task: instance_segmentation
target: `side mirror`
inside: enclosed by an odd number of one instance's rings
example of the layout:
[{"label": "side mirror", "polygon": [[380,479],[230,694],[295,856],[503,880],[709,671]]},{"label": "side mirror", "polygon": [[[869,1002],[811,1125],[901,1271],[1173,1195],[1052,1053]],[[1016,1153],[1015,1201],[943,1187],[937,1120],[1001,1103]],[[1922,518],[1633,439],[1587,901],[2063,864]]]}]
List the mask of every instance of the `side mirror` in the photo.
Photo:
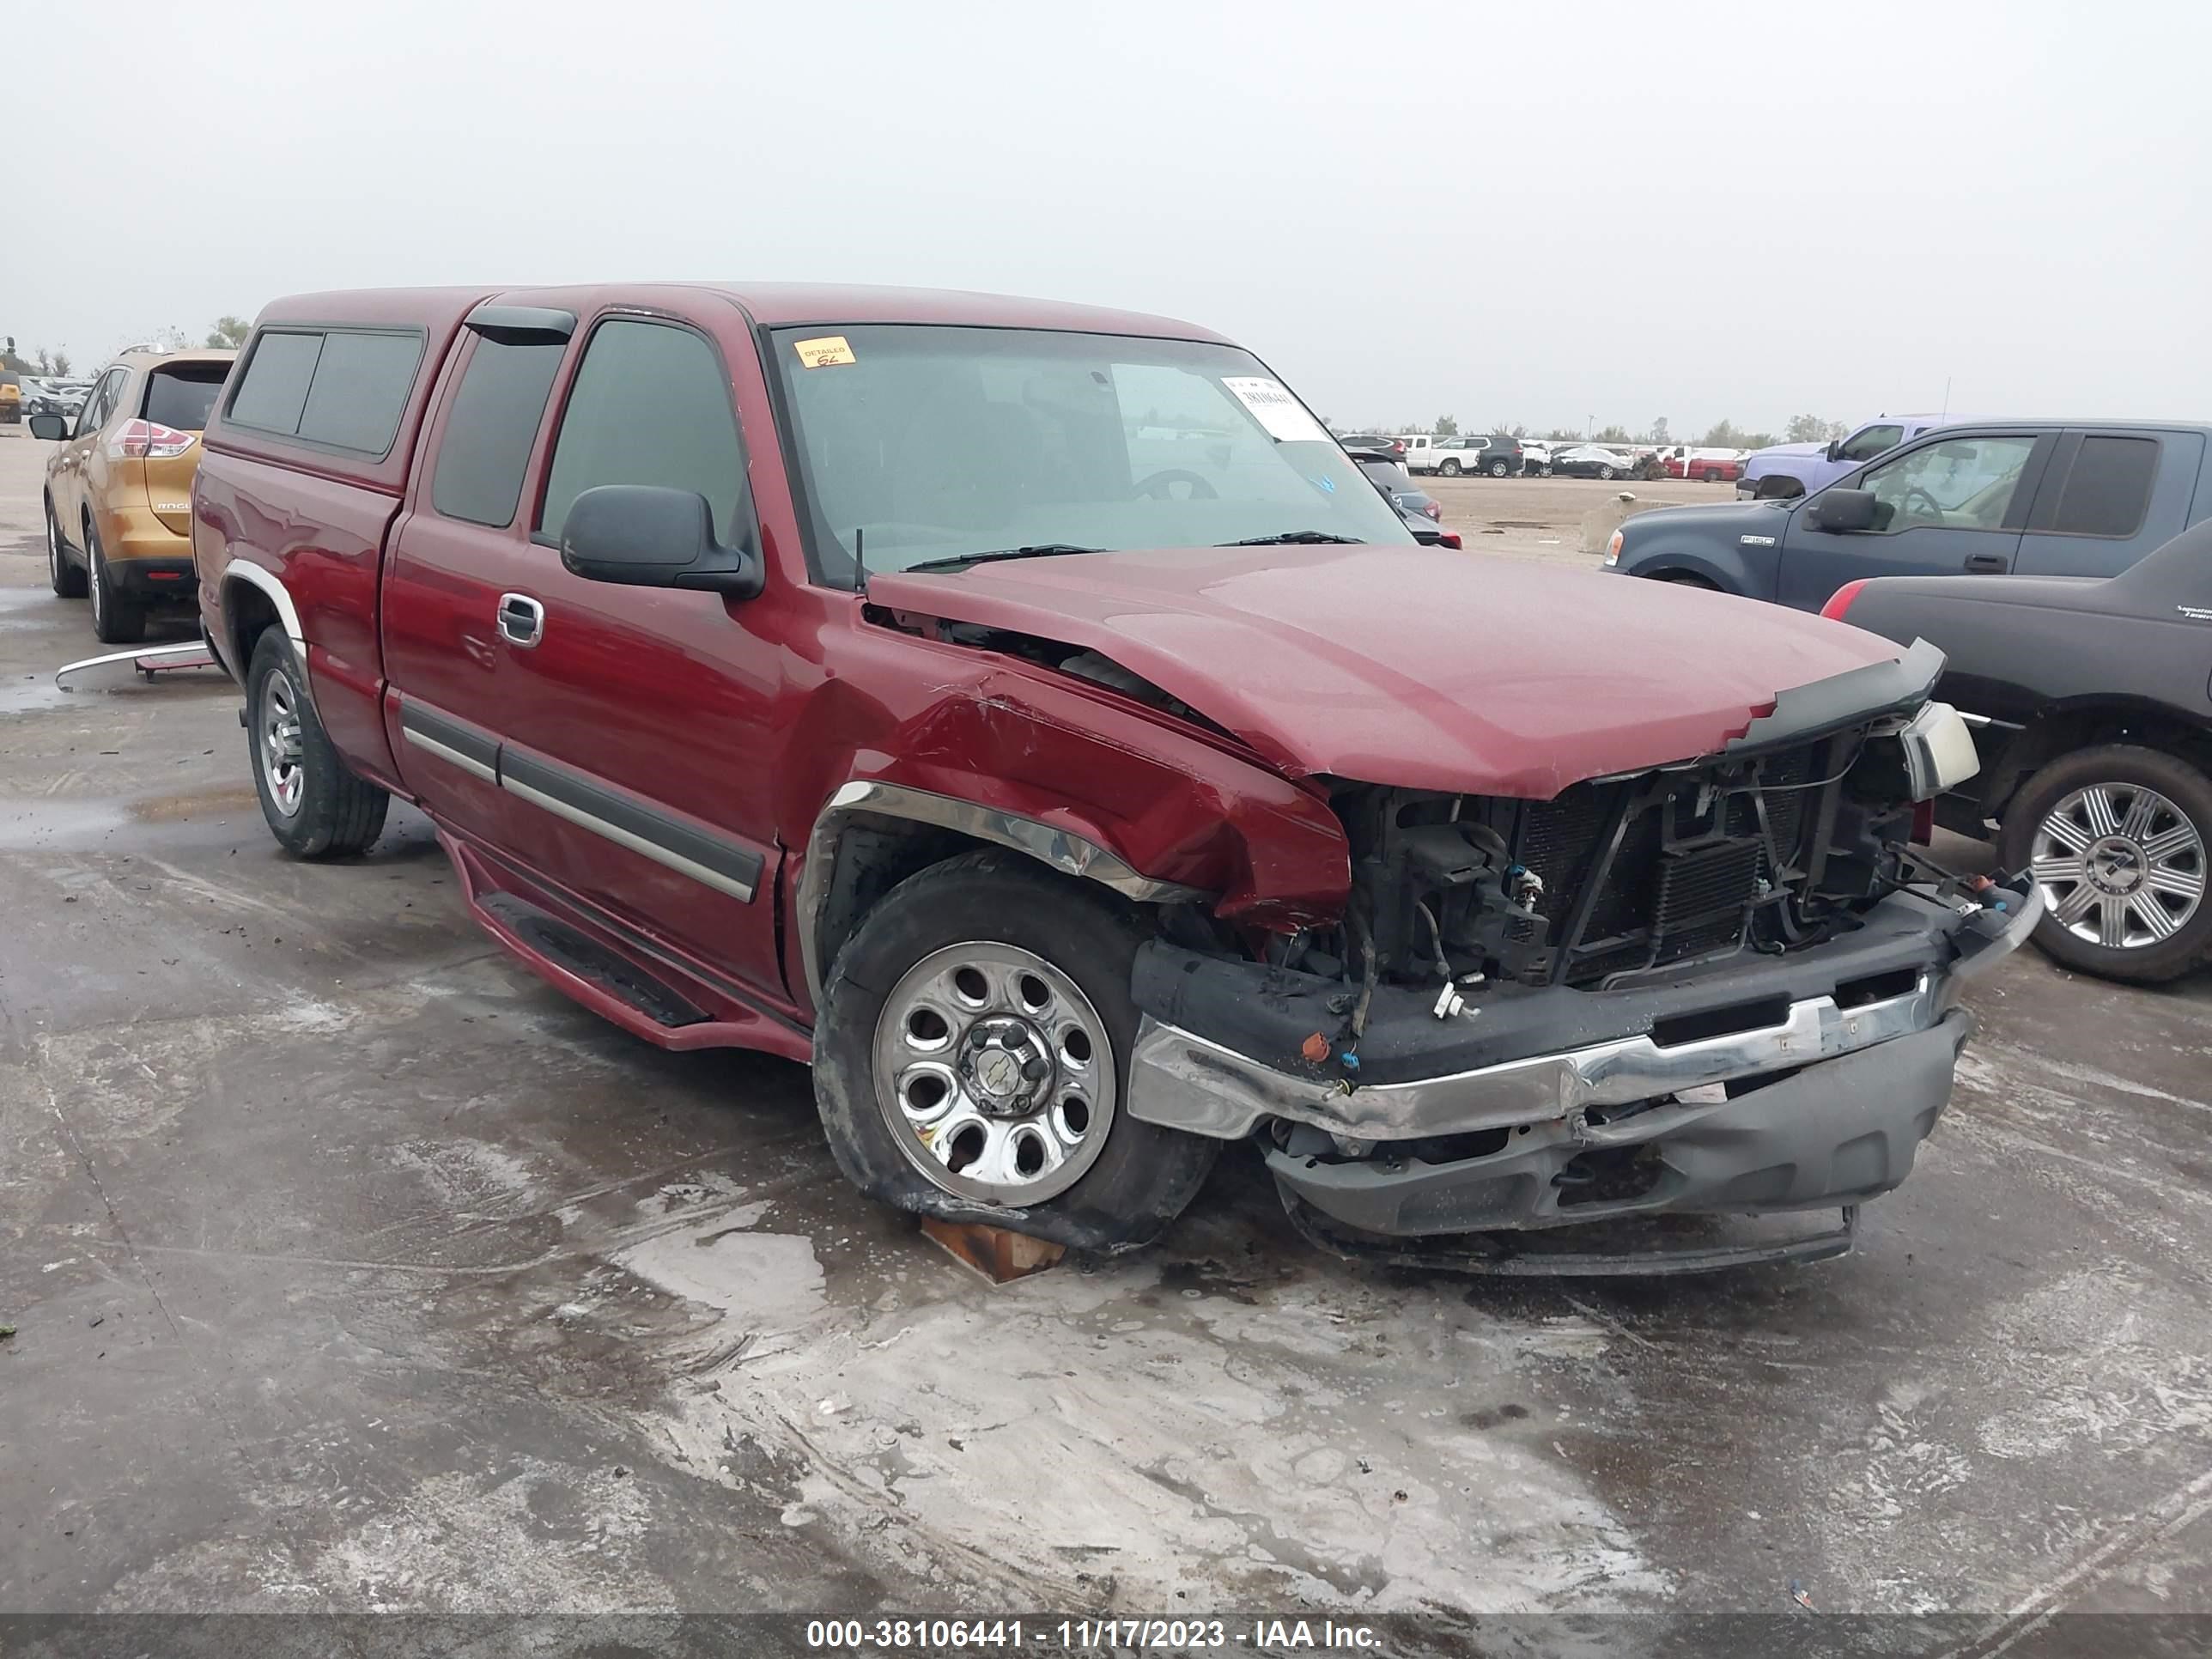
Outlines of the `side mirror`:
[{"label": "side mirror", "polygon": [[1832,440],[1823,452],[1825,459],[1832,464],[1844,459],[1841,453],[1844,440]]},{"label": "side mirror", "polygon": [[1863,532],[1875,528],[1877,499],[1872,492],[1864,489],[1835,489],[1821,493],[1807,509],[1807,527],[1832,532]]},{"label": "side mirror", "polygon": [[34,439],[51,441],[64,441],[68,436],[68,418],[60,414],[43,412],[31,415],[28,422],[31,434]]},{"label": "side mirror", "polygon": [[560,551],[564,567],[580,577],[613,584],[711,592],[738,599],[751,599],[761,592],[765,580],[763,562],[748,546],[724,547],[714,539],[712,508],[703,495],[663,486],[603,485],[581,492],[572,504],[562,530]]}]

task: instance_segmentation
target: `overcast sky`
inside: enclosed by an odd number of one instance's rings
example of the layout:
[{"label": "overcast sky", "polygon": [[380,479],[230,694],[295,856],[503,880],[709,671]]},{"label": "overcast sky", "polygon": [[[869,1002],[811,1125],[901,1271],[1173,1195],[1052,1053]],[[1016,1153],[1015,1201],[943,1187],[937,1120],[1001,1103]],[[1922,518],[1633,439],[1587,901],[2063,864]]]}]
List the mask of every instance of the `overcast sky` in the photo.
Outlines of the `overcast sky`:
[{"label": "overcast sky", "polygon": [[191,331],[291,290],[404,283],[752,277],[965,287],[1112,304],[1202,321],[1249,344],[1340,424],[1455,416],[1469,428],[1496,423],[1770,427],[1800,411],[1844,420],[1942,405],[1964,413],[2212,416],[2212,4],[1664,5],[1393,0],[1380,3],[881,4],[558,3],[72,5],[27,0],[9,8],[8,271],[0,280],[0,334],[70,349],[82,365],[171,324]]}]

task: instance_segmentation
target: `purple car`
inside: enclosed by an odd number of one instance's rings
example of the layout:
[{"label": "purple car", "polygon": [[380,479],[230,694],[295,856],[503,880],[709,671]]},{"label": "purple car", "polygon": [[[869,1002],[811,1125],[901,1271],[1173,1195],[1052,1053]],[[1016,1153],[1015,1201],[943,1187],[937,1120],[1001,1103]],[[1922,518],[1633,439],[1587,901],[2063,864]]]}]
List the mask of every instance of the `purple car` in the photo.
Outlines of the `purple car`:
[{"label": "purple car", "polygon": [[1968,418],[1919,415],[1894,417],[1878,416],[1844,438],[1826,444],[1790,443],[1753,451],[1737,481],[1736,495],[1747,499],[1792,499],[1813,493],[1877,456],[1943,423]]}]

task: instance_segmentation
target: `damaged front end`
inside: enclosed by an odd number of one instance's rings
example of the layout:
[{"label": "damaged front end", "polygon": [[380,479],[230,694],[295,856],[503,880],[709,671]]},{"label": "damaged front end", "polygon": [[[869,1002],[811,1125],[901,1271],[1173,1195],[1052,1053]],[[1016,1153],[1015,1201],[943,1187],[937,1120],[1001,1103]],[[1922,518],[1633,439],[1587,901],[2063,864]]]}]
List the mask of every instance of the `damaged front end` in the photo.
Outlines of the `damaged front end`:
[{"label": "damaged front end", "polygon": [[1646,1253],[1534,1254],[1464,1239],[1664,1213],[1711,1216],[1843,1209],[1846,1227],[1797,1241],[1683,1253],[1673,1265],[1692,1269],[1846,1249],[1856,1205],[1900,1183],[1948,1100],[1956,1055],[1972,1026],[1959,988],[2025,939],[2040,908],[2032,887],[1946,878],[1911,849],[1917,805],[1972,772],[1972,749],[1949,708],[1924,701],[1942,658],[1923,646],[1904,661],[1802,689],[1716,756],[1583,783],[1543,801],[1333,782],[1329,799],[1352,848],[1352,895],[1340,924],[1275,939],[1260,961],[1231,939],[1171,929],[1139,954],[1133,987],[1144,1018],[1130,1073],[1130,1112],[1156,1123],[1224,1138],[1258,1136],[1293,1218],[1318,1242],[1345,1252],[1510,1271],[1653,1271],[1668,1261]]}]

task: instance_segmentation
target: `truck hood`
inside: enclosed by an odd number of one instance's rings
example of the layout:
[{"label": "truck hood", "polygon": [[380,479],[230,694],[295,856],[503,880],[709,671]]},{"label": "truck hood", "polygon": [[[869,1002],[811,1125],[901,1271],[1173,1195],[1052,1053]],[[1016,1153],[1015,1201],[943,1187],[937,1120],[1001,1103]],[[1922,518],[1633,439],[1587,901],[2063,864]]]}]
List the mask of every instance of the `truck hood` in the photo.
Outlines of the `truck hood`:
[{"label": "truck hood", "polygon": [[872,575],[867,599],[896,612],[1014,631],[1097,651],[1207,717],[1290,776],[1319,774],[1409,788],[1549,799],[1576,781],[1712,754],[1772,709],[1778,693],[1902,655],[1875,635],[1794,611],[1693,589],[1435,549],[1329,545],[1115,551],[976,565],[961,572]]},{"label": "truck hood", "polygon": [[1693,530],[1730,541],[1742,534],[1781,536],[1784,516],[1795,501],[1772,501],[1727,502],[1660,507],[1636,514],[1622,522],[1623,549],[1650,533]]},{"label": "truck hood", "polygon": [[1820,454],[1825,454],[1826,446],[1822,443],[1790,443],[1771,446],[1752,452],[1749,459],[1756,460],[1765,458]]}]

